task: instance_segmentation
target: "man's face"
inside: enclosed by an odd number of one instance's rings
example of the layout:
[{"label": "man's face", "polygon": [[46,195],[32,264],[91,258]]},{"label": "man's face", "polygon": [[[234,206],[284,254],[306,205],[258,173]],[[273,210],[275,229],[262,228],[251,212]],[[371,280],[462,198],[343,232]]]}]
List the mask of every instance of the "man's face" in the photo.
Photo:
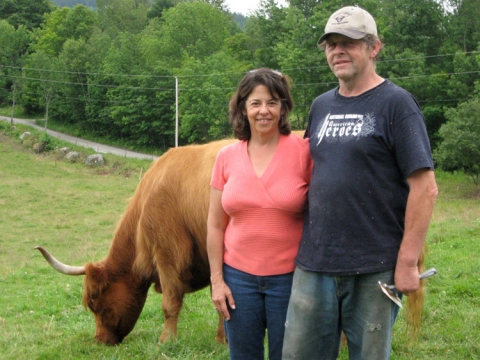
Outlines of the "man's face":
[{"label": "man's face", "polygon": [[373,49],[369,48],[364,40],[357,40],[338,34],[331,34],[326,40],[325,47],[325,51],[328,64],[335,76],[340,80],[346,82],[351,82],[358,78],[368,70],[369,66],[373,66]]}]

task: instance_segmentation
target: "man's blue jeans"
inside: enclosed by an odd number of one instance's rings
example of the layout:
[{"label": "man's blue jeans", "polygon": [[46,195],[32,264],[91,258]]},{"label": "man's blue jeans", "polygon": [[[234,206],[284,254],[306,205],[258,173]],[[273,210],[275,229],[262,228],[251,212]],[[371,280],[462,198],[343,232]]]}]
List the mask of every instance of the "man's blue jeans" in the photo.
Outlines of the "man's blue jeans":
[{"label": "man's blue jeans", "polygon": [[331,276],[320,273],[301,270],[297,267],[294,273],[291,297],[287,314],[286,327],[283,351],[283,359],[310,360],[320,359],[333,360],[338,357],[342,331],[346,334],[350,360],[389,360],[392,334],[392,330],[399,308],[384,294],[379,286],[378,281],[393,284],[393,271],[349,276]]},{"label": "man's blue jeans", "polygon": [[281,360],[286,314],[291,291],[293,272],[284,275],[264,276],[256,276],[234,269],[224,263],[224,280],[231,290],[235,301],[236,310],[229,309],[231,319],[225,322],[225,326],[230,353],[230,359],[237,360],[264,360],[264,341],[267,328],[269,356],[269,360]]}]

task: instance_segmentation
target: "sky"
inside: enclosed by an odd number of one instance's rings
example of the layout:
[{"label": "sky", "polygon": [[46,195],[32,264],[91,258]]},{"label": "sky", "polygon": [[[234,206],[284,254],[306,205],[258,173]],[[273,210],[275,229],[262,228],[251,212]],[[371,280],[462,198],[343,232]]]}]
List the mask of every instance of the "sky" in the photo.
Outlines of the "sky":
[{"label": "sky", "polygon": [[[252,11],[256,10],[259,5],[260,1],[261,0],[226,0],[225,2],[228,6],[229,7],[231,12],[235,12],[240,13],[247,15]],[[282,6],[286,6],[286,1],[284,0],[276,0],[277,5]]]}]

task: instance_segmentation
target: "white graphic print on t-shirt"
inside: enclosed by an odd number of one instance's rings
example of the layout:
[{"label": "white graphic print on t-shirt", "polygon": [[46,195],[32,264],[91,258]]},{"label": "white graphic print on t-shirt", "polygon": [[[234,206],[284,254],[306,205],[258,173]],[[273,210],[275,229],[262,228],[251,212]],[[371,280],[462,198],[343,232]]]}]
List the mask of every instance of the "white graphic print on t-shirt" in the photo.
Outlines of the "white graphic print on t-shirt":
[{"label": "white graphic print on t-shirt", "polygon": [[373,133],[375,126],[375,119],[372,113],[363,115],[357,114],[339,114],[333,115],[329,113],[325,118],[318,130],[316,136],[318,138],[317,147],[323,139],[328,142],[345,142],[371,135]]}]

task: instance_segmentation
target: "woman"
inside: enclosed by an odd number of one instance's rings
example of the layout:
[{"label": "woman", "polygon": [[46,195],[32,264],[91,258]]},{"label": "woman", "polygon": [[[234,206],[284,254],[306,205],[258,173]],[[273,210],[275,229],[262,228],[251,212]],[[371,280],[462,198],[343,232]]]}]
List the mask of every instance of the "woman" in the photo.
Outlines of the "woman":
[{"label": "woman", "polygon": [[208,224],[207,246],[211,271],[212,297],[215,307],[226,319],[225,324],[231,359],[264,359],[264,335],[268,329],[269,360],[281,359],[286,312],[290,295],[294,264],[301,236],[307,191],[312,169],[308,140],[291,134],[288,116],[293,106],[288,78],[277,71],[263,68],[248,73],[242,80],[230,103],[230,119],[236,136],[240,141],[224,148],[218,153],[212,176]]}]

